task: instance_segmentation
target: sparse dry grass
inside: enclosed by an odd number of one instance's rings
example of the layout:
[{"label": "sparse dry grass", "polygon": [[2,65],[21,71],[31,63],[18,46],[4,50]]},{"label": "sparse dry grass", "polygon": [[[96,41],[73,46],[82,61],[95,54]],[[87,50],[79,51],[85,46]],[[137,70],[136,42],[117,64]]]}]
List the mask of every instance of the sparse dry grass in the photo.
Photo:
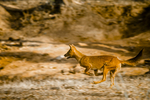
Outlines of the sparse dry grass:
[{"label": "sparse dry grass", "polygon": [[[6,56],[6,58],[2,60],[6,61],[8,60],[9,65],[0,71],[1,72],[0,83],[0,99],[5,100],[29,99],[34,100],[50,100],[48,99],[57,100],[71,100],[69,99],[76,100],[104,100],[108,99],[112,100],[115,99],[123,100],[128,99],[147,100],[149,97],[149,93],[150,85],[148,84],[150,81],[149,79],[150,77],[149,75],[144,75],[147,69],[135,67],[133,68],[126,67],[121,69],[123,70],[116,76],[115,86],[111,89],[108,88],[110,84],[109,74],[108,73],[107,81],[97,85],[91,84],[94,81],[100,80],[103,76],[88,76],[83,74],[84,68],[78,66],[75,60],[71,59],[67,60],[63,58],[58,60],[56,59],[59,55],[63,55],[69,49],[68,45],[62,44],[50,44],[46,42],[39,43],[35,42],[38,46],[33,47],[28,46],[35,43],[33,42],[28,42],[23,44],[24,46],[20,48],[13,50],[9,50],[12,52],[4,52],[0,55]],[[78,48],[79,49],[86,54],[90,55],[95,54],[115,54],[109,51],[94,48],[93,46],[106,47],[112,50],[116,50],[118,57],[121,53],[129,53],[125,48],[119,49],[110,48],[105,44],[101,45],[91,44],[87,44],[83,46],[79,43]],[[70,71],[74,66],[78,67],[80,71],[74,74]],[[12,59],[14,61],[10,63],[7,57],[17,57],[16,61]],[[27,51],[31,51],[26,53],[18,53],[18,52]],[[87,46],[91,46],[91,48],[83,48]],[[64,70],[64,73],[61,73],[61,70]],[[46,56],[47,59],[42,59]],[[124,55],[120,57],[125,58]],[[120,53],[117,52],[120,49]],[[128,58],[130,57],[125,57]],[[145,65],[140,65],[143,66]]]},{"label": "sparse dry grass", "polygon": [[66,79],[52,78],[47,78],[46,80],[36,81],[32,80],[32,79],[15,82],[4,83],[3,85],[0,85],[0,98],[3,99],[11,100],[22,99],[43,100],[50,100],[48,99],[57,100],[71,100],[69,99],[76,100],[85,100],[89,99],[96,100],[107,100],[105,99],[118,100],[132,99],[141,100],[148,100],[150,97],[149,90],[150,92],[150,85],[148,84],[150,80],[149,81],[150,76],[139,76],[131,77],[123,76],[123,78],[121,74],[116,77],[116,85],[111,89],[107,88],[109,87],[110,79],[107,79],[107,81],[103,83],[95,85],[90,83],[94,80],[99,80],[99,77],[90,77],[74,79],[67,79],[68,76],[66,75],[63,76],[67,78]]}]

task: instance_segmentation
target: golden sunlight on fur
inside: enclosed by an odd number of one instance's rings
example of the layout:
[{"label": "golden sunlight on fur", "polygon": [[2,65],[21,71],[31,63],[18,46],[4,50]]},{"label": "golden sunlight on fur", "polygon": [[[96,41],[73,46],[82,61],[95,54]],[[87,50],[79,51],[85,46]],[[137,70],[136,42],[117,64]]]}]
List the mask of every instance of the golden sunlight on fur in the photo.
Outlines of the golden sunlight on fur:
[{"label": "golden sunlight on fur", "polygon": [[110,87],[111,89],[114,84],[114,79],[117,72],[120,71],[121,67],[121,64],[124,63],[132,65],[135,65],[140,59],[142,55],[143,49],[141,50],[137,56],[126,61],[120,61],[117,57],[113,56],[106,55],[96,56],[87,56],[83,54],[76,49],[74,45],[69,45],[70,47],[70,49],[64,56],[68,58],[74,58],[79,62],[82,67],[86,68],[85,70],[85,74],[89,75],[91,74],[87,71],[91,70],[89,69],[94,70],[94,73],[97,77],[98,75],[98,69],[99,71],[102,67],[103,69],[103,76],[102,80],[98,81],[95,81],[92,83],[96,84],[100,83],[106,80],[106,76],[109,71],[110,71],[111,84]]}]

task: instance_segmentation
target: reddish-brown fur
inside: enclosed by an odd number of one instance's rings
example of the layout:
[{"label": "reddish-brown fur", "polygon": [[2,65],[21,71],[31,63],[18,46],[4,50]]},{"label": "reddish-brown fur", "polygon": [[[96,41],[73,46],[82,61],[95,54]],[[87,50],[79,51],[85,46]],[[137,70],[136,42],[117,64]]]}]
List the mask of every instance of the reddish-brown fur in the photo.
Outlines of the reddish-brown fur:
[{"label": "reddish-brown fur", "polygon": [[85,71],[85,73],[89,75],[91,73],[87,72],[91,69],[92,70],[94,70],[94,73],[97,77],[98,75],[98,69],[99,71],[102,67],[103,69],[103,76],[102,80],[98,81],[94,81],[94,84],[97,84],[102,82],[106,80],[106,76],[109,71],[110,71],[111,85],[110,87],[111,89],[114,84],[114,79],[116,74],[121,68],[121,64],[124,63],[128,64],[133,65],[141,58],[142,54],[142,50],[143,51],[142,49],[139,54],[135,57],[126,61],[120,61],[117,57],[113,56],[104,55],[100,56],[87,56],[78,51],[74,46],[75,45],[69,45],[70,47],[70,49],[64,56],[68,58],[74,58],[79,62],[82,67],[86,68]]}]

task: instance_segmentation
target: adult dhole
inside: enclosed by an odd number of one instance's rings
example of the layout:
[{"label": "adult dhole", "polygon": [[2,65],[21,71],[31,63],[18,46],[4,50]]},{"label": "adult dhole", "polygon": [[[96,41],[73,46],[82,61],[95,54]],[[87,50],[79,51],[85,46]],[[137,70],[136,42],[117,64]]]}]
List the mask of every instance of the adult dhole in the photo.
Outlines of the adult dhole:
[{"label": "adult dhole", "polygon": [[82,67],[86,68],[85,71],[85,73],[89,75],[91,73],[87,72],[91,69],[92,70],[94,70],[94,73],[97,77],[98,75],[98,69],[99,71],[102,67],[103,69],[103,76],[102,80],[98,81],[95,81],[92,83],[96,84],[100,83],[106,80],[106,76],[109,71],[110,71],[111,84],[110,87],[111,89],[114,84],[114,79],[116,74],[121,68],[121,64],[125,63],[130,65],[134,65],[141,59],[142,55],[143,49],[140,51],[138,55],[133,58],[129,59],[130,60],[122,61],[117,58],[118,57],[106,55],[96,56],[87,56],[83,54],[76,49],[74,45],[69,45],[70,47],[70,49],[64,56],[68,58],[74,58],[79,62]]}]

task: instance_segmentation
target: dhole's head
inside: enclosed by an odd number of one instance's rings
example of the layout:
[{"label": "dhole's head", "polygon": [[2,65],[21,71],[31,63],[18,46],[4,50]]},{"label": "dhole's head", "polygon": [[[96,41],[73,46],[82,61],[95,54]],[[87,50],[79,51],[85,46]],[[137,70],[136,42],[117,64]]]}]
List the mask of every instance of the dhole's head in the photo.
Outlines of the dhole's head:
[{"label": "dhole's head", "polygon": [[69,45],[70,47],[69,51],[63,56],[67,57],[67,59],[72,58],[74,58],[76,50],[77,49],[73,46],[75,45]]}]

